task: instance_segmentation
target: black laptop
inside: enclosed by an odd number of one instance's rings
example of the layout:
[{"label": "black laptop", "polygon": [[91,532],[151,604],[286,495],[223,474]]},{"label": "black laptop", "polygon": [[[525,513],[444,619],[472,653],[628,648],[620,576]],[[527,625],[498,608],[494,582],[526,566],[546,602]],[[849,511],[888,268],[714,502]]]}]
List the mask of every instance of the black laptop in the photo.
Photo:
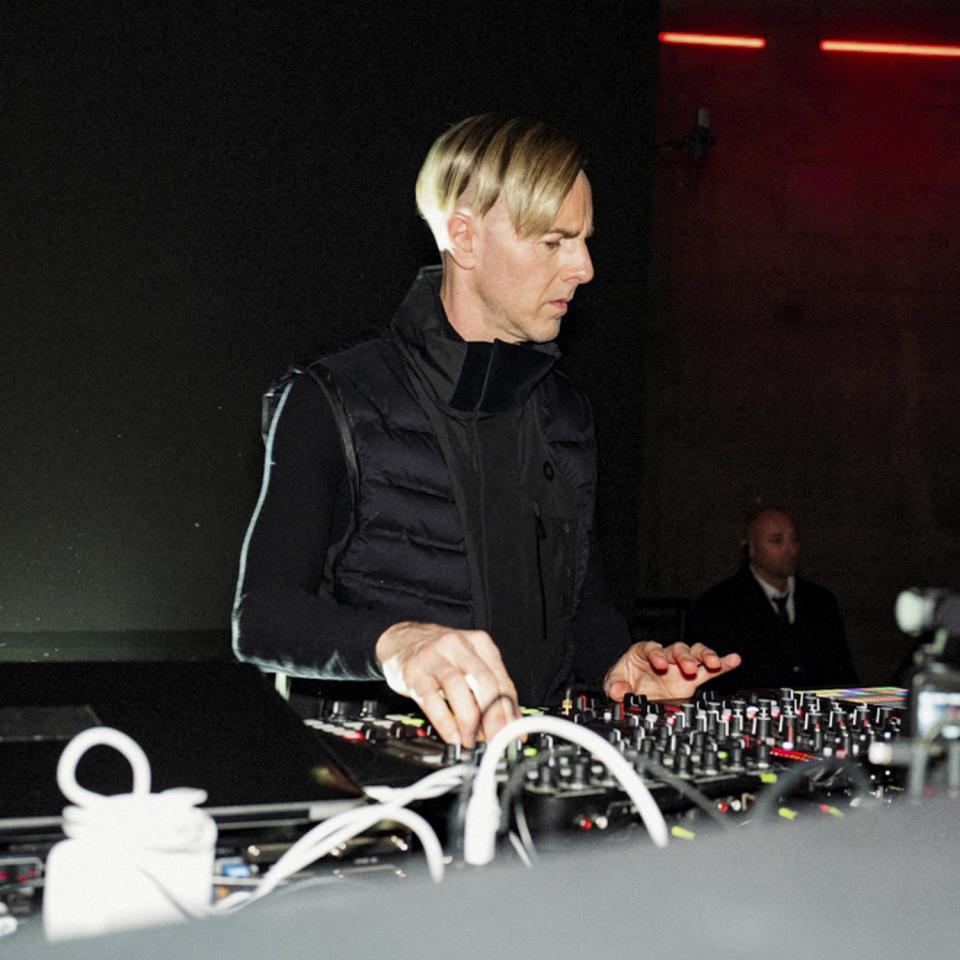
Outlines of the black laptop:
[{"label": "black laptop", "polygon": [[[362,790],[255,667],[237,662],[81,662],[73,663],[4,663],[0,672],[0,844],[59,838],[62,808],[68,803],[57,786],[56,767],[64,747],[80,730],[101,725],[115,728],[131,736],[145,752],[151,764],[153,793],[172,787],[198,787],[208,792],[205,808],[223,831],[287,829],[316,822],[363,802]],[[133,778],[128,761],[116,750],[98,745],[85,754],[77,767],[77,781],[82,787],[105,794],[130,792]]]}]

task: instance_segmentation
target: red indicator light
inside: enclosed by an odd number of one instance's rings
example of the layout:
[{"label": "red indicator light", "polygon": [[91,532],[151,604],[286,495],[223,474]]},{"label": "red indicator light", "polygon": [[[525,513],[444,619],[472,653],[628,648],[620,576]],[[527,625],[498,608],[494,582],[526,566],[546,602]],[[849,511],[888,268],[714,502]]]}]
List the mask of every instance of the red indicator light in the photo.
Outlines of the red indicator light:
[{"label": "red indicator light", "polygon": [[766,44],[765,38],[759,37],[751,37],[731,35],[716,35],[693,33],[664,32],[659,34],[659,40],[664,43],[759,49],[764,48]]},{"label": "red indicator light", "polygon": [[786,759],[808,761],[818,759],[814,754],[776,747],[772,747],[770,752],[772,756]]},{"label": "red indicator light", "polygon": [[820,50],[831,52],[841,52],[904,55],[923,56],[960,57],[960,46],[904,44],[900,43],[884,43],[834,40],[823,40],[820,44]]},{"label": "red indicator light", "polygon": [[364,734],[359,731],[349,731],[341,735],[343,739],[349,741],[364,741]]},{"label": "red indicator light", "polygon": [[7,881],[9,876],[7,871],[6,870],[2,870],[1,872],[0,870],[0,881]]}]

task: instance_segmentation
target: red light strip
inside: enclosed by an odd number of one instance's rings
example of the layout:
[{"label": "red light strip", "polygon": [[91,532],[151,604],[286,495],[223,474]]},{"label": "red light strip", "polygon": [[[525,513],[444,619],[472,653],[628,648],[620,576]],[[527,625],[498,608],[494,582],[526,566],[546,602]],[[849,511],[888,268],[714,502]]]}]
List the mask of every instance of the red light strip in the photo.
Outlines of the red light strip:
[{"label": "red light strip", "polygon": [[761,37],[751,37],[728,35],[713,35],[693,33],[685,33],[665,32],[659,34],[659,40],[664,43],[746,48],[759,49],[765,47],[766,43],[765,39]]},{"label": "red light strip", "polygon": [[924,45],[893,43],[880,43],[836,40],[823,40],[820,44],[820,50],[832,52],[842,52],[884,54],[951,57],[960,57],[960,47],[941,45]]}]

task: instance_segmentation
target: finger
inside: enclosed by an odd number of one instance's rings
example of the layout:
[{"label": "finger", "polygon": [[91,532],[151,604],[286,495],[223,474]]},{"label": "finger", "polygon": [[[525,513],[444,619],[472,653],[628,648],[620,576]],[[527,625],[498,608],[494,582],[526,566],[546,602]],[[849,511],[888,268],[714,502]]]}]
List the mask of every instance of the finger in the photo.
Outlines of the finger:
[{"label": "finger", "polygon": [[664,649],[664,655],[668,660],[676,665],[685,677],[692,678],[696,676],[701,660],[693,653],[688,645],[681,642],[677,642]]},{"label": "finger", "polygon": [[446,743],[461,744],[463,740],[456,719],[439,687],[435,687],[421,694],[411,691],[410,695],[418,705],[427,720],[432,726],[437,735]]},{"label": "finger", "polygon": [[499,692],[494,700],[490,702],[483,712],[482,724],[484,738],[489,741],[506,725],[520,716],[519,708],[515,691],[513,689]]},{"label": "finger", "polygon": [[481,661],[475,664],[475,671],[467,672],[464,676],[465,683],[471,691],[480,710],[480,721],[484,738],[489,740],[504,726],[519,715],[516,691],[505,671],[498,673],[488,668]]},{"label": "finger", "polygon": [[644,641],[634,645],[633,650],[638,659],[642,661],[645,660],[649,662],[651,666],[660,671],[667,670],[671,664],[671,660],[667,655],[667,650],[672,648],[665,649],[660,643],[653,641]]},{"label": "finger", "polygon": [[622,701],[626,694],[632,692],[632,686],[629,682],[622,680],[617,680],[610,684],[607,691],[607,695],[610,699],[618,702]]},{"label": "finger", "polygon": [[515,687],[503,663],[499,649],[486,631],[470,631],[466,634],[474,659],[470,658],[465,678],[482,710],[483,735],[489,740],[507,723],[520,716],[518,699]]},{"label": "finger", "polygon": [[439,683],[449,711],[453,716],[458,733],[458,740],[464,747],[472,748],[475,744],[481,723],[480,706],[474,693],[466,681],[464,673],[457,666],[447,663],[437,673],[437,679]]},{"label": "finger", "polygon": [[721,665],[721,659],[715,651],[699,641],[689,648],[691,657],[703,663],[709,669],[719,669]]},{"label": "finger", "polygon": [[726,672],[735,669],[741,665],[742,659],[738,653],[732,653],[720,658],[720,672]]}]

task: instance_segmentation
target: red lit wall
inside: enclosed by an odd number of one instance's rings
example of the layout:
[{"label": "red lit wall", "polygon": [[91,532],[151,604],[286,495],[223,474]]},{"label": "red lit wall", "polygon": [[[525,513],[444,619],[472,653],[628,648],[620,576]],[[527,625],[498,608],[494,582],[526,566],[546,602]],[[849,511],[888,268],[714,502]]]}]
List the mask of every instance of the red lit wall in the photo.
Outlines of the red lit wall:
[{"label": "red lit wall", "polygon": [[[682,150],[660,149],[655,163],[650,275],[651,319],[645,359],[646,413],[640,519],[641,593],[692,596],[735,570],[743,514],[756,499],[789,502],[802,511],[803,571],[838,594],[863,680],[885,682],[911,645],[893,623],[897,591],[918,584],[960,589],[960,60],[827,54],[817,47],[823,29],[841,37],[824,4],[799,2],[725,32],[766,36],[763,50],[727,50],[661,44],[658,140],[662,143],[687,133],[699,107],[708,107],[716,143],[699,164]],[[692,29],[689,5],[664,3],[662,29],[670,29],[671,11],[682,7],[687,20],[672,29]],[[898,39],[891,19],[864,39]],[[943,42],[960,39],[960,8],[956,31]]]}]

